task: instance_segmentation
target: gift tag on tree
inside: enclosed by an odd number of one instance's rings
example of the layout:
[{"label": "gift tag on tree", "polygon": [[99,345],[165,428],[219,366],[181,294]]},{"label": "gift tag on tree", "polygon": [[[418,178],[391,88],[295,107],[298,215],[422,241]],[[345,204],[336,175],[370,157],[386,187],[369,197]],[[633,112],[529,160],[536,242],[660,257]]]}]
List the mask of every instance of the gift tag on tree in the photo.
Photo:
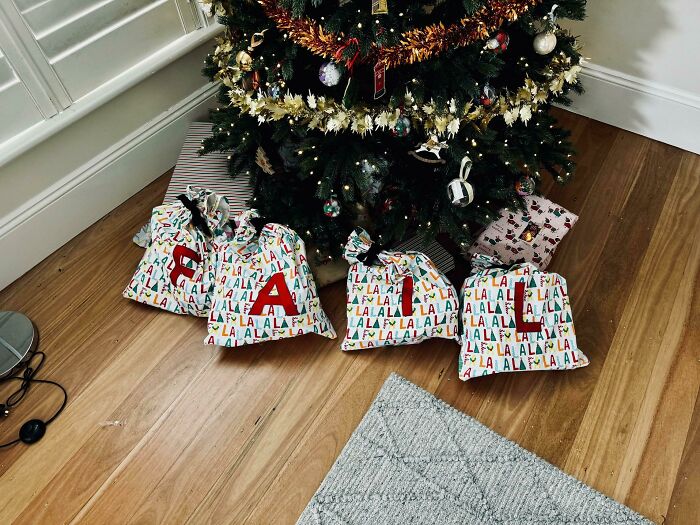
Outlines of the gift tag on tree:
[{"label": "gift tag on tree", "polygon": [[455,289],[427,256],[419,252],[393,252],[380,250],[371,240],[366,231],[359,228],[350,235],[345,250],[345,259],[351,264],[347,280],[347,301],[348,323],[345,339],[340,347],[344,350],[356,350],[391,345],[415,344],[432,337],[457,339],[458,303]]},{"label": "gift tag on tree", "polygon": [[386,65],[382,62],[378,62],[374,67],[374,100],[381,98],[386,92],[386,88],[385,84],[386,78]]},{"label": "gift tag on tree", "polygon": [[466,279],[461,291],[462,309],[462,346],[459,361],[459,377],[464,380],[497,373],[540,370],[568,370],[587,366],[590,362],[577,345],[566,281],[558,274],[539,271],[533,264],[525,263],[510,267],[492,256],[476,255],[472,262],[475,273]]},{"label": "gift tag on tree", "polygon": [[388,14],[388,0],[372,0],[372,15],[384,14]]}]

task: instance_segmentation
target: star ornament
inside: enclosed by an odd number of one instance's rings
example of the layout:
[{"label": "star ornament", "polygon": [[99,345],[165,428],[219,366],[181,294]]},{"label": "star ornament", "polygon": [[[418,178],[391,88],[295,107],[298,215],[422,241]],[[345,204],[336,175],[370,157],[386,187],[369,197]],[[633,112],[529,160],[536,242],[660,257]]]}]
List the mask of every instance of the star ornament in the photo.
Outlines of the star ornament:
[{"label": "star ornament", "polygon": [[440,151],[443,149],[447,149],[448,147],[447,143],[439,141],[436,135],[431,135],[429,140],[424,143],[420,145],[416,151],[418,153],[424,152],[431,153],[435,155],[437,159],[440,159]]}]

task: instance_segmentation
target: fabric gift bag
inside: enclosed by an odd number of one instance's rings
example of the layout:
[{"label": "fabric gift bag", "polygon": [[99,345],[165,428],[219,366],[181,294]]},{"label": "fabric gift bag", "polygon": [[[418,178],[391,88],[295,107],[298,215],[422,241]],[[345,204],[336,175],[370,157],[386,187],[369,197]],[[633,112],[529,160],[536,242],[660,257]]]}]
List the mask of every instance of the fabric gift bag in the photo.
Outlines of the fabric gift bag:
[{"label": "fabric gift bag", "polygon": [[363,229],[358,228],[350,236],[345,248],[345,259],[351,264],[347,280],[347,302],[348,324],[345,338],[341,346],[342,350],[354,350],[391,345],[415,344],[432,337],[457,339],[458,317],[459,308],[456,290],[427,256],[419,252],[398,252],[380,251]]},{"label": "fabric gift bag", "polygon": [[481,254],[493,256],[508,264],[524,261],[530,262],[543,271],[547,268],[559,243],[579,219],[577,215],[541,196],[528,196],[524,198],[526,210],[503,210],[500,218],[488,225],[469,249],[470,255]]},{"label": "fabric gift bag", "polygon": [[258,217],[257,211],[249,210],[241,213],[237,218],[237,226],[232,240],[219,246],[219,253],[215,291],[208,323],[209,334],[205,339],[206,344],[234,347],[258,342],[292,337],[308,333],[314,333],[335,339],[336,334],[321,305],[307,259],[304,242],[293,229],[277,224],[265,224],[257,238],[253,219]]},{"label": "fabric gift bag", "polygon": [[510,266],[490,256],[476,255],[472,262],[475,273],[466,279],[462,289],[462,321],[463,331],[459,364],[459,377],[465,381],[480,376],[506,372],[573,369],[587,366],[589,361],[577,345],[566,281],[559,274],[542,272],[529,262]]},{"label": "fabric gift bag", "polygon": [[208,315],[215,278],[217,244],[226,240],[225,226],[228,220],[229,210],[227,200],[208,190],[188,187],[186,193],[175,202],[154,208],[150,222],[153,241],[147,249],[133,277],[123,293],[124,297],[178,314],[186,314],[203,317]]}]

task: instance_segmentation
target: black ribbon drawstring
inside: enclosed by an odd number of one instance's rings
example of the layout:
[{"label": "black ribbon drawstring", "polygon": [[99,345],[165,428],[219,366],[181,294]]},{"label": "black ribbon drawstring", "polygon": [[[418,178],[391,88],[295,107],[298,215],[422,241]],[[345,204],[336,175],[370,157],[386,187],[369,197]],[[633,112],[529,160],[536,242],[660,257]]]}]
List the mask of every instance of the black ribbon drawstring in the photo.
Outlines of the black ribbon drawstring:
[{"label": "black ribbon drawstring", "polygon": [[486,270],[498,269],[502,269],[508,271],[513,267],[520,264],[524,263],[527,261],[524,259],[520,259],[508,264],[505,263],[501,264],[491,264],[484,268]]},{"label": "black ribbon drawstring", "polygon": [[202,215],[201,211],[193,201],[183,194],[177,197],[190,212],[192,216],[191,223],[194,227],[198,229],[208,238],[212,236],[212,233],[208,225],[206,220]]},{"label": "black ribbon drawstring", "polygon": [[251,225],[255,228],[256,234],[256,235],[260,235],[261,231],[269,221],[266,217],[255,217],[251,219],[250,220]]},{"label": "black ribbon drawstring", "polygon": [[370,247],[366,252],[359,254],[356,258],[366,266],[371,266],[377,261],[379,253],[383,251],[383,246],[378,243],[373,243]]}]

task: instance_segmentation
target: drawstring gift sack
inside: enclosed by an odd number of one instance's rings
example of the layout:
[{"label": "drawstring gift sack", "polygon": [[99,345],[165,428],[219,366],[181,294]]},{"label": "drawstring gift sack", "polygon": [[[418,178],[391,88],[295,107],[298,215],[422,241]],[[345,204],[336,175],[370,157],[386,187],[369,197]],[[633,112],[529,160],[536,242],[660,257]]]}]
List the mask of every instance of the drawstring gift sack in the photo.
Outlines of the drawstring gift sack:
[{"label": "drawstring gift sack", "polygon": [[204,317],[208,315],[215,278],[217,244],[226,240],[225,226],[228,220],[229,208],[226,199],[208,190],[189,186],[185,194],[178,197],[178,201],[154,208],[151,217],[152,244],[147,248],[133,277],[123,293],[124,297],[175,313]]},{"label": "drawstring gift sack", "polygon": [[315,284],[307,259],[304,242],[292,229],[279,224],[266,224],[256,239],[257,230],[254,223],[258,215],[257,210],[247,210],[236,217],[237,226],[232,240],[220,246],[215,291],[208,323],[208,335],[205,339],[206,344],[234,347],[259,342],[293,337],[308,333],[314,333],[330,338],[335,338],[336,334],[320,303]]},{"label": "drawstring gift sack", "polygon": [[541,271],[531,263],[506,265],[494,257],[478,254],[472,260],[473,274],[465,280],[462,290],[462,319],[463,331],[459,365],[459,375],[462,380],[498,373],[539,370],[569,370],[587,366],[590,362],[577,345],[566,281],[561,275]]},{"label": "drawstring gift sack", "polygon": [[351,264],[347,281],[347,304],[348,324],[345,338],[341,346],[342,350],[356,350],[391,345],[415,344],[432,337],[457,339],[458,317],[458,302],[456,290],[425,254],[418,252],[396,252],[382,251],[378,245],[374,244],[365,230],[358,228],[350,236],[346,245],[344,257]]}]

